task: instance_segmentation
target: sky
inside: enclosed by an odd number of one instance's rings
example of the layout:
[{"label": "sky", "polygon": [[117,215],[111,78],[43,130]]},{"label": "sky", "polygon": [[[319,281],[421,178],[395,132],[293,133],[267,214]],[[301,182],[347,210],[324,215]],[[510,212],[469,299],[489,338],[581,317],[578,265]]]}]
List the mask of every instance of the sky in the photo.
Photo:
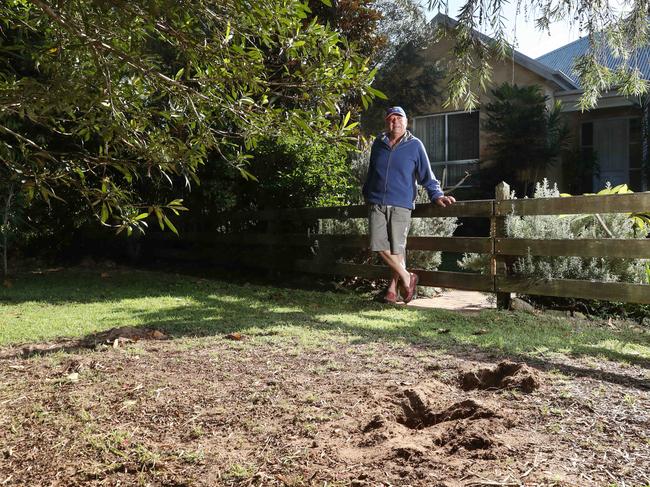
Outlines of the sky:
[{"label": "sky", "polygon": [[[529,14],[527,20],[524,12],[516,13],[516,2],[512,2],[503,8],[507,39],[515,45],[516,50],[532,58],[536,58],[555,49],[565,45],[579,38],[581,34],[576,26],[569,26],[566,22],[551,24],[550,34],[541,32],[535,28],[534,22]],[[464,4],[464,0],[448,0],[449,16],[455,18],[460,6]],[[432,18],[438,11],[427,12],[427,19]],[[489,35],[491,32],[482,32]]]}]

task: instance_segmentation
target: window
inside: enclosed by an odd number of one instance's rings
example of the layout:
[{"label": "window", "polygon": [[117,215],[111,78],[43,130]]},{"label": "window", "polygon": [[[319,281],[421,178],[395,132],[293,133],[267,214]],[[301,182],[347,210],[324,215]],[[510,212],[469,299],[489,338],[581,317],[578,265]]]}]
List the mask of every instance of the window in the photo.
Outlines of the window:
[{"label": "window", "polygon": [[[606,180],[615,185],[625,183],[634,191],[644,191],[642,178],[643,174],[642,166],[641,119],[636,117],[626,119],[604,119],[591,122],[585,122],[581,123],[580,142],[581,153],[583,162],[591,160],[595,154],[598,170],[595,176],[593,190],[599,190]],[[625,124],[624,136],[620,141],[624,146],[616,146],[607,140],[610,135],[606,129],[605,124],[617,121]],[[623,172],[622,180],[612,182],[612,169],[620,168]],[[626,157],[627,161],[620,159],[622,154]],[[596,176],[600,173],[600,179]]]},{"label": "window", "polygon": [[[478,168],[479,148],[479,111],[463,112],[439,114],[420,117],[415,117],[413,133],[423,142],[429,156],[434,173],[444,187],[456,185],[465,175],[465,171],[475,174]],[[461,186],[470,186],[471,182],[468,178]]]}]

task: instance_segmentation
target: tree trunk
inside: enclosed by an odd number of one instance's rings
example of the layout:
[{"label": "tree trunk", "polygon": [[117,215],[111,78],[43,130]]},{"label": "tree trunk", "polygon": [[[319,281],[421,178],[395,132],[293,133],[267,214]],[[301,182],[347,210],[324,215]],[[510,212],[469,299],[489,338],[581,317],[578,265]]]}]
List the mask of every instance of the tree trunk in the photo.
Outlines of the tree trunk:
[{"label": "tree trunk", "polygon": [[3,244],[2,243],[3,253],[2,257],[3,259],[3,275],[6,277],[8,274],[8,236],[9,230],[8,226],[9,220],[9,214],[11,207],[11,203],[13,195],[13,183],[9,187],[6,201],[4,211],[2,230],[2,234]]}]

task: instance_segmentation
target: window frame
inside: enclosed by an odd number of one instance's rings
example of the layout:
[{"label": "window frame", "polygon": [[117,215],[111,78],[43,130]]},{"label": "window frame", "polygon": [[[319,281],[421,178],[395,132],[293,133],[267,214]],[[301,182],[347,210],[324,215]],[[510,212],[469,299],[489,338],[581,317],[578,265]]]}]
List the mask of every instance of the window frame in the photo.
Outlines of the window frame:
[{"label": "window frame", "polygon": [[[480,153],[480,109],[467,111],[463,110],[448,112],[443,112],[425,115],[417,116],[413,118],[413,131],[415,133],[418,121],[427,118],[440,117],[444,117],[444,155],[445,161],[430,162],[432,169],[438,167],[442,169],[442,174],[440,182],[443,187],[447,187],[446,177],[448,166],[474,164],[478,164],[480,157],[469,159],[455,160],[449,161],[449,125],[448,117],[460,114],[470,114],[477,113],[479,117],[477,134],[479,149]],[[467,182],[457,187],[465,188],[476,186]]]}]

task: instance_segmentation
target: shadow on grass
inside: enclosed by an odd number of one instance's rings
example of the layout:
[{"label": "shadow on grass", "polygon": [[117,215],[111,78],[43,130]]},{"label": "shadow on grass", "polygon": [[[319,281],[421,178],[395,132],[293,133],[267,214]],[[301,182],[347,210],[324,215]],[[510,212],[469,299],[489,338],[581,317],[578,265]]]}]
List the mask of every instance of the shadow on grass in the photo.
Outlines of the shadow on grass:
[{"label": "shadow on grass", "polygon": [[[393,342],[416,344],[469,358],[486,355],[488,360],[509,357],[535,364],[539,367],[558,369],[572,375],[587,376],[650,390],[650,381],[575,366],[559,366],[557,362],[540,358],[540,350],[545,354],[559,353],[579,357],[607,358],[615,361],[632,363],[650,370],[650,360],[623,350],[626,346],[650,348],[650,339],[647,334],[600,329],[587,324],[554,318],[488,310],[478,313],[466,314],[434,309],[395,308],[373,302],[369,298],[355,294],[311,291],[273,287],[234,285],[223,282],[151,272],[114,272],[111,277],[102,277],[93,273],[67,273],[26,279],[5,293],[3,301],[13,303],[40,301],[58,305],[93,303],[106,303],[108,307],[120,307],[120,300],[162,297],[183,297],[185,304],[156,308],[121,308],[139,327],[158,330],[173,338],[222,335],[235,332],[252,335],[268,335],[301,336],[317,345],[335,335],[341,335],[354,343]],[[35,353],[69,352],[94,346],[103,338],[106,328],[120,323],[108,323],[101,331],[86,335],[80,339],[61,341]],[[623,344],[619,350],[602,346],[605,341]],[[27,348],[12,355],[30,354]],[[440,329],[449,329],[448,333],[438,333]]]}]

